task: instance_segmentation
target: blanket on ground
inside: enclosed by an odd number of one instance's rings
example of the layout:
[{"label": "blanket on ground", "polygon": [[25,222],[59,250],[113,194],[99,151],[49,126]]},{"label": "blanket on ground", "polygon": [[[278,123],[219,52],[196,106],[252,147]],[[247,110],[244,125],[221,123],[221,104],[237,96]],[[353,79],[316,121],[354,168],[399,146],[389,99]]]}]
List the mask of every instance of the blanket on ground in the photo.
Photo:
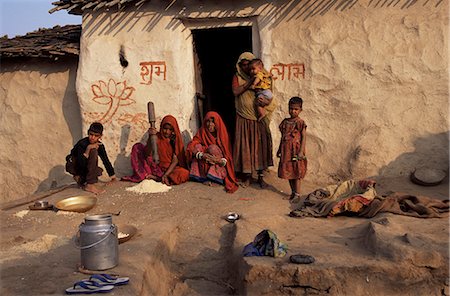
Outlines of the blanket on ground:
[{"label": "blanket on ground", "polygon": [[449,200],[441,200],[423,196],[416,196],[398,192],[392,193],[386,196],[378,196],[375,190],[375,182],[371,180],[349,180],[336,185],[331,185],[324,188],[318,189],[307,195],[303,205],[289,213],[290,217],[331,217],[337,215],[343,215],[364,217],[369,218],[373,217],[379,213],[387,212],[409,216],[425,218],[438,218],[448,216],[449,208]]}]

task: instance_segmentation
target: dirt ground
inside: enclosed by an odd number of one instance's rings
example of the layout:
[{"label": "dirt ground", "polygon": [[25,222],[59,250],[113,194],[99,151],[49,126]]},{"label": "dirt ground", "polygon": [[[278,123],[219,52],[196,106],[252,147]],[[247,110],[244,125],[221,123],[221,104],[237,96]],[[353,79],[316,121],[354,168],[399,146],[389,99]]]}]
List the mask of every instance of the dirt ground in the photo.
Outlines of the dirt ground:
[{"label": "dirt ground", "polygon": [[[252,186],[232,194],[225,193],[222,187],[210,187],[191,182],[174,187],[168,193],[139,195],[124,190],[133,183],[118,182],[106,187],[107,192],[98,196],[97,205],[86,213],[39,211],[24,212],[28,205],[0,212],[1,226],[1,295],[63,295],[65,290],[75,282],[90,276],[78,272],[77,265],[80,261],[80,251],[74,246],[73,239],[85,215],[120,212],[120,216],[113,216],[113,221],[120,229],[121,225],[134,225],[139,231],[133,238],[119,246],[119,265],[106,272],[130,277],[130,284],[114,288],[111,295],[321,295],[449,295],[449,219],[422,219],[384,213],[371,219],[348,217],[291,219],[287,214],[296,206],[283,199],[290,192],[287,182],[279,180],[273,172],[266,177],[270,187],[264,190]],[[288,255],[282,258],[260,257],[241,257],[242,248],[264,229],[270,229],[289,246]],[[406,176],[395,179],[379,178],[376,189],[381,194],[391,191],[400,191],[412,194],[420,194],[442,199],[448,198],[448,182],[434,187],[422,187],[411,183]],[[289,255],[298,253],[312,255],[317,260],[311,265],[296,265],[289,263]],[[44,199],[53,204],[63,198],[86,193],[77,188],[69,188]],[[231,211],[239,213],[241,217],[235,224],[224,221],[223,216]],[[323,185],[305,182],[302,193],[307,193]]]}]

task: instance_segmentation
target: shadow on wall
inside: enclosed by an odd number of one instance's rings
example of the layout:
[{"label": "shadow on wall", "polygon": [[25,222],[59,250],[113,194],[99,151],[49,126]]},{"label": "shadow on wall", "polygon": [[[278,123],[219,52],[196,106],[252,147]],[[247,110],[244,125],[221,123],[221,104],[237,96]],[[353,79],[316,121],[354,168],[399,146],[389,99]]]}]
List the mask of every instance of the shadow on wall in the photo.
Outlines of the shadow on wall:
[{"label": "shadow on wall", "polygon": [[[83,26],[84,35],[89,37],[94,34],[115,36],[122,31],[130,32],[140,20],[145,18],[147,21],[142,30],[148,32],[152,31],[166,15],[173,18],[164,29],[176,31],[183,23],[183,19],[188,19],[197,16],[202,15],[201,19],[218,17],[219,18],[246,21],[241,16],[243,11],[248,16],[259,16],[258,25],[260,29],[268,28],[272,29],[282,22],[297,20],[305,21],[309,18],[323,16],[331,10],[341,12],[350,10],[359,0],[292,0],[288,1],[276,1],[269,3],[262,1],[255,4],[256,1],[238,1],[228,8],[219,8],[213,4],[208,11],[206,5],[202,3],[187,5],[179,1],[174,1],[161,5],[141,1],[139,5],[126,6],[126,12],[122,11],[115,14],[109,13],[102,15],[102,11],[86,12],[86,21]],[[382,2],[368,1],[367,9],[378,9],[384,6],[393,10],[409,8],[420,1],[400,0],[395,3],[386,1]],[[421,4],[428,7],[433,6],[437,8],[443,1],[432,3],[432,1],[424,0]]]},{"label": "shadow on wall", "polygon": [[82,125],[81,113],[79,101],[76,92],[76,82],[77,66],[69,69],[69,74],[68,81],[62,102],[62,109],[65,120],[72,136],[72,144],[74,145],[83,136]]},{"label": "shadow on wall", "polygon": [[403,176],[408,175],[415,170],[423,167],[444,170],[448,173],[449,165],[449,132],[442,132],[444,133],[433,134],[423,137],[417,138],[414,142],[414,151],[402,154],[385,166],[382,167],[379,171],[379,176]]},{"label": "shadow on wall", "polygon": [[126,156],[126,149],[129,138],[131,127],[131,126],[127,124],[121,127],[121,134],[119,143],[120,147],[120,152],[117,156],[115,161],[113,165],[115,170],[116,176],[118,177],[127,176],[132,174],[131,161],[130,156]]}]

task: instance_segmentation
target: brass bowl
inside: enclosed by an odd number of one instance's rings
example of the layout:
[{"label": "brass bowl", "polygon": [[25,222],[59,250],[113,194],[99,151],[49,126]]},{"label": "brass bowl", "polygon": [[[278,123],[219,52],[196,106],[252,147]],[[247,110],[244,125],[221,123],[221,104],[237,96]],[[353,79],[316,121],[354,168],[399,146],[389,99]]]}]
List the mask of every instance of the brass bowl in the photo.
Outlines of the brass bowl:
[{"label": "brass bowl", "polygon": [[80,212],[85,212],[93,208],[97,202],[97,198],[93,196],[73,196],[75,197],[71,197],[58,201],[55,205],[55,207],[59,210],[65,211]]}]

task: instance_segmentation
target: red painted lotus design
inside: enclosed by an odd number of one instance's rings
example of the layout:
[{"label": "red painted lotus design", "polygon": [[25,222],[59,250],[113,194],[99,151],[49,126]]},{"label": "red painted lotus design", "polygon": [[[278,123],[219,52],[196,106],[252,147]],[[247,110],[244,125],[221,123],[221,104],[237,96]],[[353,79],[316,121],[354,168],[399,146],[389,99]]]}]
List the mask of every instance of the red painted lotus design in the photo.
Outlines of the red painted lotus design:
[{"label": "red painted lotus design", "polygon": [[106,123],[112,120],[113,116],[118,112],[119,107],[134,104],[135,100],[130,97],[136,89],[132,87],[128,87],[126,81],[121,82],[117,82],[113,79],[109,79],[108,83],[101,80],[96,84],[91,85],[91,89],[94,96],[92,100],[99,104],[108,106],[107,111],[103,113],[102,117],[98,119],[99,122]]}]

